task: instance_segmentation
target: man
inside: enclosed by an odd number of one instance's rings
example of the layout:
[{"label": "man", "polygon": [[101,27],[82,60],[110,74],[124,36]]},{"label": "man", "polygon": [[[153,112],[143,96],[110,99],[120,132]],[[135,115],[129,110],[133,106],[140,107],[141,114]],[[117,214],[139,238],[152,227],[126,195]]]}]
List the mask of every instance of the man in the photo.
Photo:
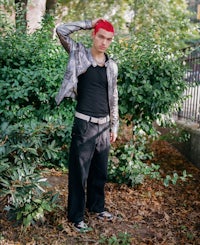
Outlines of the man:
[{"label": "man", "polygon": [[[66,97],[77,98],[77,103],[72,133],[72,138],[69,157],[68,210],[68,218],[73,224],[77,231],[88,231],[88,227],[84,220],[84,214],[85,206],[91,212],[96,214],[98,218],[103,219],[110,220],[114,217],[109,212],[105,211],[105,197],[104,188],[107,176],[107,166],[110,144],[116,140],[118,128],[118,100],[117,81],[118,69],[116,63],[105,53],[112,41],[114,36],[114,29],[111,23],[102,19],[98,19],[91,21],[79,21],[58,26],[56,30],[60,40],[63,46],[69,54],[69,61],[62,85],[56,99],[57,105]],[[92,47],[88,49],[83,44],[75,42],[69,35],[76,31],[93,29],[92,34]]]}]

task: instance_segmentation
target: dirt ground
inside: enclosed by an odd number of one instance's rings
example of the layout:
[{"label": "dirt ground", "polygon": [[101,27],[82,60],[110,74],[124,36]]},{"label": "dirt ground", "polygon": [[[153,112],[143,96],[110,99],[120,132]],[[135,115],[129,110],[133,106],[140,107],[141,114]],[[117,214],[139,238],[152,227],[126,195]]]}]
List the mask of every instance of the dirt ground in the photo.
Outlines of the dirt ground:
[{"label": "dirt ground", "polygon": [[196,245],[200,244],[200,170],[195,167],[190,163],[173,147],[165,141],[155,141],[152,146],[155,156],[151,161],[160,165],[162,175],[171,174],[175,171],[180,174],[184,170],[193,175],[184,182],[179,180],[177,184],[166,187],[159,181],[152,179],[146,179],[143,185],[132,188],[125,185],[120,185],[113,183],[107,183],[106,188],[106,208],[116,216],[112,222],[100,221],[93,216],[86,213],[86,222],[92,227],[92,231],[84,234],[75,232],[70,223],[67,222],[66,215],[67,185],[67,175],[55,170],[51,170],[48,176],[49,181],[52,185],[52,188],[60,193],[60,205],[64,209],[59,209],[47,217],[43,224],[39,224],[31,227],[25,232],[18,226],[13,223],[7,221],[5,214],[1,207],[0,214],[0,244],[3,245],[37,245],[50,245],[103,244],[124,244],[143,245],[150,244],[155,245],[159,244],[164,245],[187,245],[191,244]]}]

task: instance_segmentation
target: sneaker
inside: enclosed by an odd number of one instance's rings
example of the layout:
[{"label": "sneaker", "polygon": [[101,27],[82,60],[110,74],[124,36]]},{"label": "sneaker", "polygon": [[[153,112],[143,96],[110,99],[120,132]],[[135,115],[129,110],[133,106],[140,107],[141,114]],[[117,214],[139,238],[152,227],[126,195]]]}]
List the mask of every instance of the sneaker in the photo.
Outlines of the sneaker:
[{"label": "sneaker", "polygon": [[74,223],[74,229],[75,227],[76,231],[81,232],[84,232],[82,233],[87,232],[93,230],[89,227],[88,226],[84,221],[82,221],[78,223]]},{"label": "sneaker", "polygon": [[112,214],[106,211],[102,211],[104,212],[97,213],[97,218],[103,220],[110,221],[114,218]]}]

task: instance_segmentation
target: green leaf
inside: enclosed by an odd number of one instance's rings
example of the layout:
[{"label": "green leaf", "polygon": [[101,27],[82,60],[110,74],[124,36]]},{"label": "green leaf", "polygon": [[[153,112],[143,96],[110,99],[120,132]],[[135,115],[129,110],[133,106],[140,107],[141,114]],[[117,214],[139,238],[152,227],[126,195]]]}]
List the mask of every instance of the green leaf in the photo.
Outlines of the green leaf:
[{"label": "green leaf", "polygon": [[30,225],[33,220],[33,218],[31,214],[27,215],[29,216],[23,218],[23,225],[26,227],[30,226]]}]

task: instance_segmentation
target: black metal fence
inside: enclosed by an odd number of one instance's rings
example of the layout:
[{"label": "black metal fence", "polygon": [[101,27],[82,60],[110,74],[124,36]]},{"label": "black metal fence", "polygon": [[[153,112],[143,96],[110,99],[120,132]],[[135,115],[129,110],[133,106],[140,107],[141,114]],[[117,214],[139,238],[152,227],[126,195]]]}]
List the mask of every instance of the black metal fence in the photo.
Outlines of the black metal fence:
[{"label": "black metal fence", "polygon": [[184,94],[188,97],[187,98],[184,102],[181,109],[178,113],[178,114],[179,119],[185,119],[198,123],[200,126],[200,47],[199,47],[188,56],[185,61],[187,66],[187,71],[185,77],[185,79],[187,83],[187,88]]}]

